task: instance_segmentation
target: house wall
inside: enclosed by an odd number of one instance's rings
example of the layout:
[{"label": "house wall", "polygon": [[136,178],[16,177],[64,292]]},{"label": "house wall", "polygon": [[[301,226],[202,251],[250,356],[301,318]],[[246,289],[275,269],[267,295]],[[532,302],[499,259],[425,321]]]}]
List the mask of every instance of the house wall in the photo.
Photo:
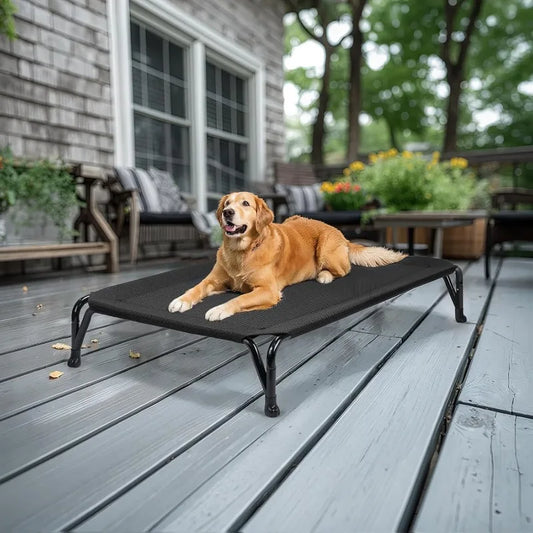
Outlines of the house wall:
[{"label": "house wall", "polygon": [[[0,147],[9,144],[16,155],[28,158],[57,157],[70,161],[109,166],[114,163],[113,116],[110,65],[110,45],[107,27],[107,8],[105,0],[17,0],[16,26],[19,38],[11,43],[6,37],[0,37]],[[179,9],[201,21],[229,40],[257,54],[265,64],[265,130],[267,174],[272,173],[272,162],[283,158],[284,146],[282,84],[283,24],[283,0],[171,0]]]}]

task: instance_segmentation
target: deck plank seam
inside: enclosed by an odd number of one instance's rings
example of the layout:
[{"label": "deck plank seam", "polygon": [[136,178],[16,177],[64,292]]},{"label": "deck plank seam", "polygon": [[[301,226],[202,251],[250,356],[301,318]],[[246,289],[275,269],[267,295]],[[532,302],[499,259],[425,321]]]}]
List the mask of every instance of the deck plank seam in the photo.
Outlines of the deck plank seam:
[{"label": "deck plank seam", "polygon": [[[147,364],[151,361],[155,360],[172,353],[173,352],[188,347],[205,339],[205,337],[200,337],[185,342],[176,347],[165,351],[147,360],[139,362],[134,366],[127,367],[117,370],[99,378],[96,378],[82,385],[76,386],[64,391],[48,397],[44,400],[37,401],[15,410],[11,412],[6,416],[0,415],[0,421],[8,419],[21,413],[34,408],[45,404],[62,397],[67,396],[72,393],[90,387],[95,384],[105,381],[113,377],[124,373],[139,366]],[[130,340],[126,340],[116,345],[127,344]],[[242,352],[239,357],[243,355]]]}]

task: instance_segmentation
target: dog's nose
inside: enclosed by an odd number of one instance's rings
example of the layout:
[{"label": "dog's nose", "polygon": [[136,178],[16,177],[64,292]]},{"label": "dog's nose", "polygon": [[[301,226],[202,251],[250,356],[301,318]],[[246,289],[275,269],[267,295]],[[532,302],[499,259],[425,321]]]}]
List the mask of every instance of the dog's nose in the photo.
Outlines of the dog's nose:
[{"label": "dog's nose", "polygon": [[223,214],[225,218],[230,219],[232,218],[235,213],[234,209],[228,208],[227,208],[223,210]]}]

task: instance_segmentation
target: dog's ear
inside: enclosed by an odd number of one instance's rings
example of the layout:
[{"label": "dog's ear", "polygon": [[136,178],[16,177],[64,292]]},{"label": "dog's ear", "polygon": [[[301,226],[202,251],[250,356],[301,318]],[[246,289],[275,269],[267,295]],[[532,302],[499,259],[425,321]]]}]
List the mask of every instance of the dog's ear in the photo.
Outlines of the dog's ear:
[{"label": "dog's ear", "polygon": [[272,223],[274,219],[274,215],[272,211],[263,199],[256,197],[256,221],[255,223],[256,229],[259,233],[267,226]]},{"label": "dog's ear", "polygon": [[222,225],[222,212],[224,208],[224,205],[229,195],[225,195],[220,199],[216,213],[216,215],[220,225]]}]

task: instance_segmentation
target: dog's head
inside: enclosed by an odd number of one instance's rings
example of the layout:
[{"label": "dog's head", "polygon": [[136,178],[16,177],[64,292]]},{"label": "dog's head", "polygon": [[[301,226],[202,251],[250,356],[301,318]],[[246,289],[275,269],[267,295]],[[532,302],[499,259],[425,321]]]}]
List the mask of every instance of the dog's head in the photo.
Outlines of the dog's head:
[{"label": "dog's head", "polygon": [[272,223],[274,218],[273,213],[262,199],[252,193],[244,192],[237,192],[223,196],[220,201],[217,211],[217,217],[226,237],[234,239],[241,238],[246,235],[253,236],[260,234],[266,226]]}]

